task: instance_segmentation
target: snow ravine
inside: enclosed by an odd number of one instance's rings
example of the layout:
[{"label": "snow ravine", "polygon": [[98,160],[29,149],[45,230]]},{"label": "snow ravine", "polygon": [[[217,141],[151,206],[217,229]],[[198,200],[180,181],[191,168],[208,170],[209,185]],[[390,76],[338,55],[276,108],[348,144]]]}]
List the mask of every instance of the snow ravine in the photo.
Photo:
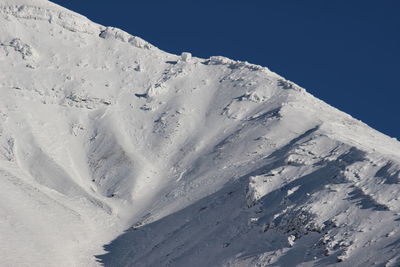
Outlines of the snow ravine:
[{"label": "snow ravine", "polygon": [[220,57],[206,59],[165,53],[142,39],[115,28],[98,25],[77,14],[44,0],[0,0],[0,266],[168,266],[372,266],[400,266],[400,143],[380,133],[308,94],[304,89],[263,67]]}]

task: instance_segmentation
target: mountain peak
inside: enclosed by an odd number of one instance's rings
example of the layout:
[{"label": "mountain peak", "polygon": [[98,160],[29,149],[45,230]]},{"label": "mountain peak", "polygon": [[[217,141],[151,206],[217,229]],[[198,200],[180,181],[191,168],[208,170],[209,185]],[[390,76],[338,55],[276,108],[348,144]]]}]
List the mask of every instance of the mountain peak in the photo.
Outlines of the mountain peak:
[{"label": "mountain peak", "polygon": [[203,59],[184,53],[178,56],[161,51],[145,41],[119,29],[96,24],[82,16],[45,1],[2,1],[0,12],[0,148],[0,254],[3,264],[9,266],[97,266],[96,259],[109,266],[259,266],[328,265],[344,261],[348,265],[395,264],[399,262],[400,218],[400,144],[309,94],[302,88],[264,67],[219,56]]}]

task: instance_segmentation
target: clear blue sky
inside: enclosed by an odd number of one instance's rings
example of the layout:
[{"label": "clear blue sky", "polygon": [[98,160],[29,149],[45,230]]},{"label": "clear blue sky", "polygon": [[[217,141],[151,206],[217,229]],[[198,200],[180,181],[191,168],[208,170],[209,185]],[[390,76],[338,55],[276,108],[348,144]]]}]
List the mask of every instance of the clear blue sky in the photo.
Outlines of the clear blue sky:
[{"label": "clear blue sky", "polygon": [[213,55],[221,55],[265,66],[300,85],[319,98],[363,121],[380,131],[400,140],[400,86],[397,82],[400,77],[400,0],[240,0],[114,0],[110,1],[54,0],[54,2],[80,13],[101,24],[120,28],[130,33],[141,37],[163,50],[174,53],[189,51],[196,56],[206,58]]}]

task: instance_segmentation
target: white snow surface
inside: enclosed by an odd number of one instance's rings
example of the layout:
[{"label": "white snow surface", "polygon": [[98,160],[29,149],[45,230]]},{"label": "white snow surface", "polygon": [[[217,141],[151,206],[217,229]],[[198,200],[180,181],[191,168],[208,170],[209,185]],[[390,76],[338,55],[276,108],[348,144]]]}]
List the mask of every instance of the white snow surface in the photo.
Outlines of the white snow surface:
[{"label": "white snow surface", "polygon": [[330,266],[400,266],[400,143],[372,129],[363,123],[315,98],[298,86],[263,67],[220,57],[205,59],[168,54],[137,37],[115,28],[98,25],[84,17],[44,0],[0,0],[0,266]]}]

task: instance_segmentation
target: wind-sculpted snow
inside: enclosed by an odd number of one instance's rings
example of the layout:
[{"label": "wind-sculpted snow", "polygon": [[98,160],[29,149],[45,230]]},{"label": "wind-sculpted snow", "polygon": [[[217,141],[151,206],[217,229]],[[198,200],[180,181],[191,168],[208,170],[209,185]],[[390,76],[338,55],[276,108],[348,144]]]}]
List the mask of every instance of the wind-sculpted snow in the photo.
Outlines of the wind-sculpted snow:
[{"label": "wind-sculpted snow", "polygon": [[81,16],[44,0],[0,0],[0,191],[0,266],[192,266],[320,266],[340,264],[344,266],[378,265],[397,266],[400,261],[400,144],[308,94],[304,89],[261,66],[220,57],[201,59],[184,52],[181,56],[165,53],[139,38],[115,28],[98,25]]}]

